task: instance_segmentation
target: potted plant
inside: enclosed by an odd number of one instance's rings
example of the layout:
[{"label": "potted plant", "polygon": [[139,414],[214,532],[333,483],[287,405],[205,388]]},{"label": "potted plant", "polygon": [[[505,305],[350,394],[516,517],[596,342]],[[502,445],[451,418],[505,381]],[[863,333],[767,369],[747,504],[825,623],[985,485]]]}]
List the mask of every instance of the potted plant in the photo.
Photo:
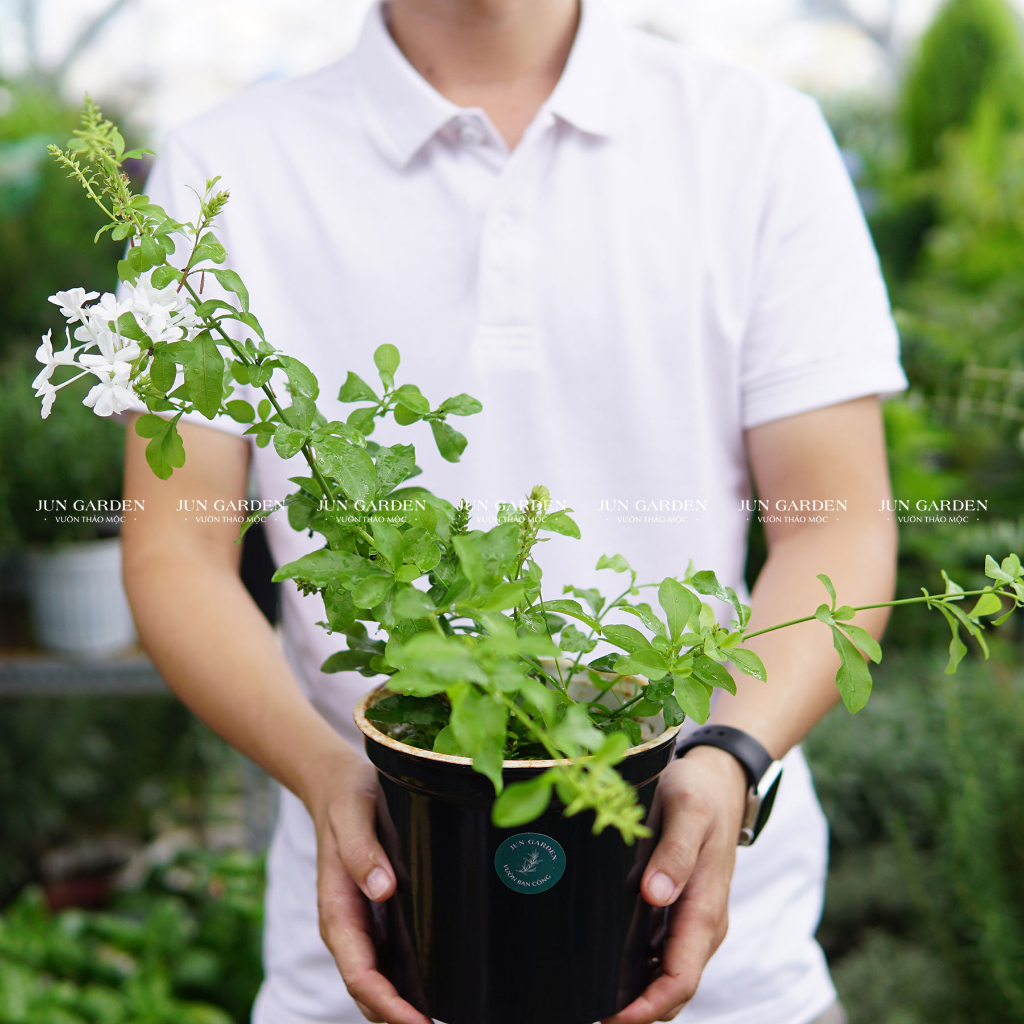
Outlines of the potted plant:
[{"label": "potted plant", "polygon": [[33,632],[43,648],[84,656],[102,656],[120,651],[135,641],[134,627],[121,580],[121,562],[118,529],[124,437],[122,424],[96,417],[80,403],[64,402],[47,425],[42,424],[28,385],[39,369],[29,353],[14,349],[5,358],[0,374],[0,547],[20,552]]},{"label": "potted plant", "polygon": [[[323,600],[326,629],[346,636],[347,647],[327,659],[323,671],[355,670],[382,681],[355,711],[381,782],[380,831],[399,878],[398,893],[374,911],[384,965],[406,1000],[449,1024],[588,1024],[622,1008],[645,986],[658,920],[639,895],[639,882],[658,829],[657,777],[673,755],[675,733],[686,716],[705,722],[714,688],[735,688],[725,663],[762,680],[765,668],[744,642],[759,632],[748,628],[749,609],[708,570],[641,583],[622,555],[604,556],[597,565],[621,576],[615,597],[569,585],[545,596],[536,548],[542,534],[580,535],[568,511],[551,510],[547,489],[538,486],[520,506],[504,506],[493,530],[474,530],[467,505],[451,503],[413,482],[417,469],[412,445],[380,446],[370,439],[378,418],[428,426],[443,457],[455,463],[467,442],[448,420],[480,412],[479,402],[461,393],[434,406],[414,384],[396,382],[400,353],[388,344],[374,352],[379,385],[349,372],[338,398],[356,406],[346,420],[329,420],[316,408],[321,386],[307,367],[269,344],[211,226],[228,197],[208,180],[194,222],[182,225],[131,189],[119,166],[129,155],[116,128],[90,103],[68,152],[52,151],[106,212],[113,238],[130,242],[120,266],[124,300],[66,292],[74,340],[58,352],[44,338],[37,389],[46,415],[60,386],[53,376],[64,365],[97,379],[87,399],[101,415],[145,403],[136,425],[154,473],[166,479],[186,458],[175,424],[185,412],[230,416],[286,459],[301,453],[310,469],[284,503],[292,527],[324,537],[323,547],[279,569],[276,576]],[[937,608],[951,624],[950,671],[964,655],[960,627],[983,642],[983,618],[1004,619],[1024,601],[1022,563],[1014,554],[985,564],[992,584],[968,593],[947,578],[944,593],[897,601]],[[841,661],[836,683],[848,709],[858,711],[871,693],[868,661],[881,659],[878,643],[852,621],[859,609],[840,604],[830,579],[820,576],[828,598],[811,616],[830,630]],[[222,295],[203,299],[203,276],[215,277]],[[710,598],[730,609],[730,622],[718,623]],[[237,396],[238,384],[262,394],[254,403]]]}]

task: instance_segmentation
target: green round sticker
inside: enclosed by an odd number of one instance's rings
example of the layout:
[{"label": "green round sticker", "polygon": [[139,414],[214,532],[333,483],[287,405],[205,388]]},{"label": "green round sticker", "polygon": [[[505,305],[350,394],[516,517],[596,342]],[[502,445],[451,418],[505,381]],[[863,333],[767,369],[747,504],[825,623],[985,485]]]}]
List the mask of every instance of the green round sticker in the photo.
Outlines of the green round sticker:
[{"label": "green round sticker", "polygon": [[505,839],[496,851],[494,862],[496,872],[506,886],[519,893],[539,893],[551,888],[560,880],[565,870],[566,860],[563,849],[556,840],[546,835],[537,833],[521,833]]}]

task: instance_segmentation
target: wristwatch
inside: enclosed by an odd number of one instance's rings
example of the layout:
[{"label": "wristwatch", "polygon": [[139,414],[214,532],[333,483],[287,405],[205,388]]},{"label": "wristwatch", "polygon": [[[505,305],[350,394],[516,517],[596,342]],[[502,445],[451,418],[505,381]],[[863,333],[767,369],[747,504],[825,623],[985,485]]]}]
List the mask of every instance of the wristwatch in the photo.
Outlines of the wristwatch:
[{"label": "wristwatch", "polygon": [[737,845],[748,846],[754,842],[768,820],[777,793],[783,770],[781,761],[775,761],[758,740],[740,729],[722,725],[711,725],[700,728],[682,740],[678,745],[675,756],[681,757],[696,746],[712,746],[727,751],[741,764],[747,777],[748,789],[745,812]]}]

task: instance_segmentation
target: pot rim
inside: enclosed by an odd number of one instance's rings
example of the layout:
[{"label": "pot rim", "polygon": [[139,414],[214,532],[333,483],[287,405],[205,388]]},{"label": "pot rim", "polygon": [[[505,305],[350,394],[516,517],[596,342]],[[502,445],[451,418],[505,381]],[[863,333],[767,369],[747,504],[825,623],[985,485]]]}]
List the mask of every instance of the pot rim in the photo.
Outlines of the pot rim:
[{"label": "pot rim", "polygon": [[[353,713],[355,724],[367,738],[396,751],[431,761],[453,765],[472,766],[473,758],[443,754],[410,745],[389,736],[377,728],[365,715],[366,709],[377,694],[387,691],[386,685],[380,685],[365,693],[356,704]],[[571,758],[552,759],[502,760],[502,769],[544,769],[573,763]],[[625,758],[657,747],[676,735],[681,729],[681,724],[667,728],[659,735],[639,745],[628,748]]]}]

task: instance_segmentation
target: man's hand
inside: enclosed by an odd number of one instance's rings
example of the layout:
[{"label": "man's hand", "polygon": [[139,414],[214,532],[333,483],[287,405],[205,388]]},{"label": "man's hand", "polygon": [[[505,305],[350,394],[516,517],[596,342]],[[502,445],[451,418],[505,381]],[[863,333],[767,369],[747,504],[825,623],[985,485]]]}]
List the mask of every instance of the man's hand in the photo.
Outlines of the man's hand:
[{"label": "man's hand", "polygon": [[704,966],[724,939],[728,924],[728,897],[735,861],[736,847],[744,811],[747,786],[745,772],[732,755],[713,747],[697,747],[667,767],[658,784],[664,812],[663,833],[642,879],[641,890],[646,901],[655,906],[671,905],[668,936],[662,964],[663,973],[631,1004],[608,1020],[604,1024],[644,1024],[672,1020],[694,995]]},{"label": "man's hand", "polygon": [[430,1020],[402,998],[394,987],[377,969],[375,951],[369,932],[370,915],[367,899],[379,902],[388,899],[396,889],[395,874],[375,832],[377,782],[372,767],[354,756],[342,759],[326,771],[307,801],[316,826],[318,853],[318,904],[321,936],[335,959],[347,989],[368,1021],[390,1024],[430,1024]]}]

